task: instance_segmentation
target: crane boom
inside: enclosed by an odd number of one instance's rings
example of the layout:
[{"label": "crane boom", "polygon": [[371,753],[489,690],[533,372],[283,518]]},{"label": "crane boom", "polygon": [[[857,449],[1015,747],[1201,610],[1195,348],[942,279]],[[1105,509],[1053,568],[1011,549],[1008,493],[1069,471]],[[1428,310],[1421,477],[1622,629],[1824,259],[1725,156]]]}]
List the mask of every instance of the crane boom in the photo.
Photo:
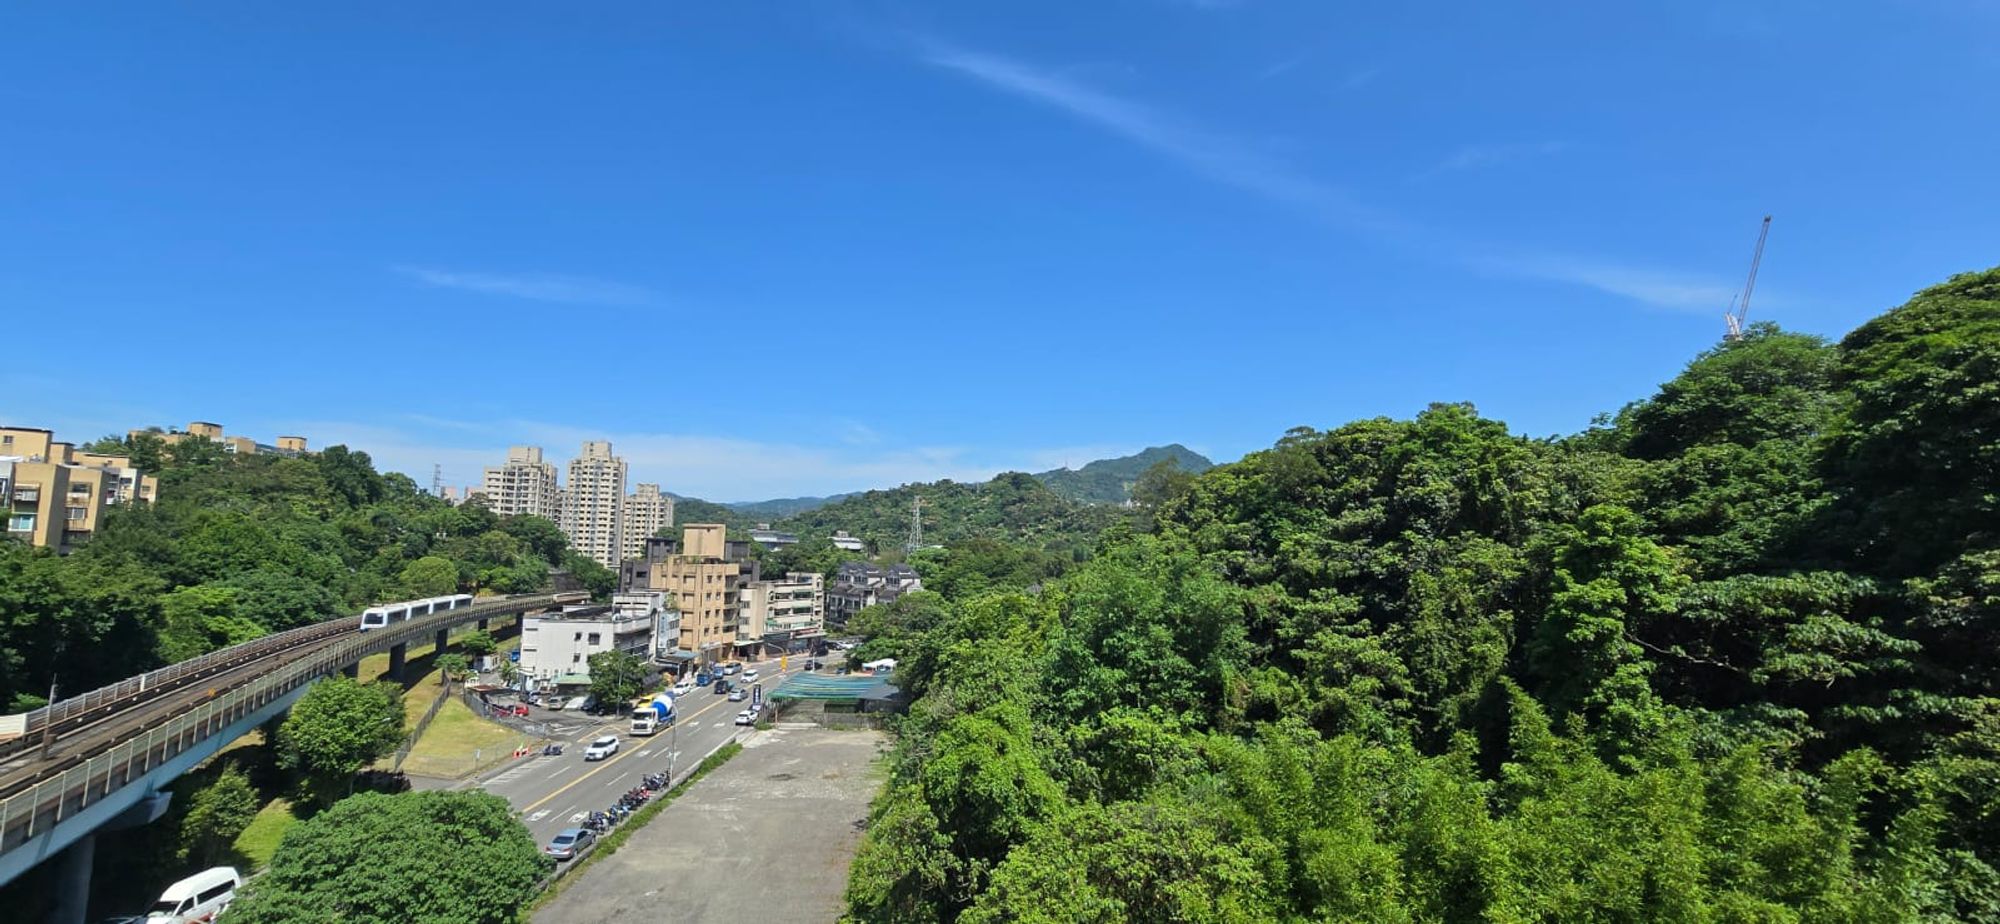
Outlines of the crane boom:
[{"label": "crane boom", "polygon": [[1727,339],[1734,340],[1741,338],[1746,320],[1772,218],[1769,214],[1764,216],[1743,291],[1739,297],[1733,300],[1732,309],[1725,314],[1728,330]]}]

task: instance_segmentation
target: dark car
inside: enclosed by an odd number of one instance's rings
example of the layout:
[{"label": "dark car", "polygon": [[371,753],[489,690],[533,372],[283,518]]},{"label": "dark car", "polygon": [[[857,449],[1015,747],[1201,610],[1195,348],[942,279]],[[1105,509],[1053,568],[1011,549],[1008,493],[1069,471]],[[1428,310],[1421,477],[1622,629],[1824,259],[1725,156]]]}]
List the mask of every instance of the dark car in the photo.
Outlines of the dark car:
[{"label": "dark car", "polygon": [[730,682],[726,679],[715,679],[713,686],[713,692],[717,694],[723,694],[729,692],[730,688]]}]

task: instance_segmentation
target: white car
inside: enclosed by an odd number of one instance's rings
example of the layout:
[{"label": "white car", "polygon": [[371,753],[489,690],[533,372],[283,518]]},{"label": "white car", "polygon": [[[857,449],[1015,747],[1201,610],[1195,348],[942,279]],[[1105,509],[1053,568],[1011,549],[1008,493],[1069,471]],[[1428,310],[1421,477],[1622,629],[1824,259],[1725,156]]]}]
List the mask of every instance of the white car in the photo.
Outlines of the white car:
[{"label": "white car", "polygon": [[759,677],[759,672],[754,669],[746,669],[741,676],[741,682],[746,683],[751,683],[757,681]]},{"label": "white car", "polygon": [[585,761],[601,760],[611,756],[619,751],[620,739],[614,735],[607,735],[594,740],[585,750],[584,757]]},{"label": "white car", "polygon": [[755,721],[755,714],[752,710],[746,709],[738,714],[734,720],[734,724],[741,726],[753,725]]}]

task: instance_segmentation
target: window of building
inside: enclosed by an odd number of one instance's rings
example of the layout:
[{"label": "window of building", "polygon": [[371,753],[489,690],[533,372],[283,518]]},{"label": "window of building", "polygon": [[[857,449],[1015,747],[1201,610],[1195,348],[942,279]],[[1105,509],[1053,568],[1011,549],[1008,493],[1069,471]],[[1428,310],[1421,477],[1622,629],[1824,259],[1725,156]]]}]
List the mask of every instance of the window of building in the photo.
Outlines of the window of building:
[{"label": "window of building", "polygon": [[32,531],[35,527],[35,514],[16,514],[9,519],[9,530],[14,531]]},{"label": "window of building", "polygon": [[87,508],[78,506],[70,506],[66,508],[66,519],[73,522],[85,520],[87,513]]},{"label": "window of building", "polygon": [[597,645],[601,643],[601,633],[594,632],[589,633],[587,642],[591,645]]}]

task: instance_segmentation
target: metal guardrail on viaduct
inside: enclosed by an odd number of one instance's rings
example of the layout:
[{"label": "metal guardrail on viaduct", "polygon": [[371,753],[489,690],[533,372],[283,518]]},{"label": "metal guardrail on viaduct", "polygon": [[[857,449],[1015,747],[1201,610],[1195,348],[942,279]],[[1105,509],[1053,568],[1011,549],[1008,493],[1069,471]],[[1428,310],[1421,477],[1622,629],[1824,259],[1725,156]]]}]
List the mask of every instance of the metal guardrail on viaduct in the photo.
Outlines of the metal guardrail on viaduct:
[{"label": "metal guardrail on viaduct", "polygon": [[507,598],[436,613],[362,633],[356,616],[343,617],[262,638],[161,669],[0,722],[0,884],[145,798],[148,792],[220,747],[217,736],[242,734],[244,719],[289,703],[306,685],[357,663],[361,658],[418,640],[464,623],[544,609],[581,595],[549,594]]}]

